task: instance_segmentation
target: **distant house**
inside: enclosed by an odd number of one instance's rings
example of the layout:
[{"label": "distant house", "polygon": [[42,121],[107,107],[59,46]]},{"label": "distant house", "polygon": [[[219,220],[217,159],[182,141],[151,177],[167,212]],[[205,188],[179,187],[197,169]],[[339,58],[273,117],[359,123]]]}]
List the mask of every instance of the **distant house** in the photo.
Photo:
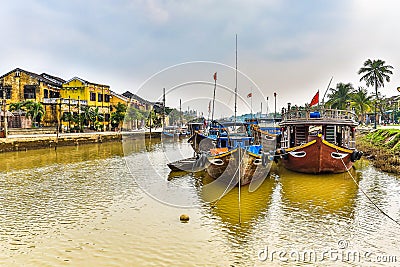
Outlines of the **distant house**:
[{"label": "distant house", "polygon": [[135,94],[132,93],[128,91],[122,94],[125,97],[131,100],[130,101],[131,106],[132,106],[138,109],[148,111],[152,109],[154,104],[154,103],[144,99]]}]

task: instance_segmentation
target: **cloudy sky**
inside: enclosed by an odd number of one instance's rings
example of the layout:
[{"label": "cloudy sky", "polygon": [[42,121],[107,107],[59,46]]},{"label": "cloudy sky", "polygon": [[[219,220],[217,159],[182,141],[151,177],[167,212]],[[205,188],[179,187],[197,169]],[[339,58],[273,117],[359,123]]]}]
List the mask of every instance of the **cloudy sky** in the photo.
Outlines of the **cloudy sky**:
[{"label": "cloudy sky", "polygon": [[[265,98],[269,97],[268,106],[272,106],[273,93],[277,92],[278,110],[288,102],[300,105],[309,102],[318,89],[323,93],[333,75],[332,88],[339,82],[350,82],[356,87],[363,85],[357,72],[367,58],[382,59],[395,68],[392,80],[382,91],[387,96],[397,94],[396,88],[400,85],[400,17],[398,13],[400,2],[393,0],[335,0],[329,1],[307,0],[256,0],[252,1],[172,0],[168,1],[148,0],[57,0],[3,1],[0,13],[2,41],[0,45],[1,62],[0,73],[3,74],[17,67],[38,73],[46,72],[63,78],[67,80],[75,76],[94,82],[111,85],[112,90],[120,93],[129,90],[152,100],[159,98],[164,86],[168,92],[177,87],[181,88],[175,95],[171,93],[168,98],[170,106],[176,106],[179,97],[183,99],[184,107],[191,105],[206,112],[208,100],[196,105],[195,100],[212,98],[213,73],[218,71],[217,105],[222,103],[231,107],[234,98],[223,92],[223,88],[235,88],[235,71],[229,67],[235,67],[235,35],[238,35],[238,90],[243,100],[253,100],[253,109],[257,111]],[[253,92],[253,98],[245,99],[248,92]]]}]

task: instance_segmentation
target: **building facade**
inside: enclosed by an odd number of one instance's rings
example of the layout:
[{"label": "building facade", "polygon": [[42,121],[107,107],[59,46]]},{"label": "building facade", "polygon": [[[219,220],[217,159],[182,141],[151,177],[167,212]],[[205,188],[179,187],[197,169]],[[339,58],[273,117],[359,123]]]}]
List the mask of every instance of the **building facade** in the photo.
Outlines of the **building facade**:
[{"label": "building facade", "polygon": [[[111,109],[110,105],[111,95],[110,87],[107,85],[99,84],[87,81],[77,77],[75,77],[62,84],[62,89],[60,90],[60,94],[62,105],[61,109],[62,113],[61,117],[65,117],[63,113],[69,113],[80,114],[81,110],[81,106],[86,106],[90,108],[96,109],[103,119],[98,121],[96,125],[100,125],[102,129],[108,129],[110,125],[110,119]],[[63,121],[63,125],[71,129],[71,122]]]},{"label": "building facade", "polygon": [[[38,74],[18,68],[17,68],[1,76],[0,77],[0,99],[4,98],[3,93],[5,94],[7,109],[11,103],[23,102],[29,100],[44,104],[45,115],[43,119],[43,125],[48,126],[53,125],[56,121],[54,116],[55,110],[54,106],[45,104],[48,98],[59,98],[63,82],[66,82],[62,79],[45,73]],[[23,120],[25,116],[24,112],[19,112],[9,118],[9,126],[14,128],[29,127],[29,124],[19,121]]]}]

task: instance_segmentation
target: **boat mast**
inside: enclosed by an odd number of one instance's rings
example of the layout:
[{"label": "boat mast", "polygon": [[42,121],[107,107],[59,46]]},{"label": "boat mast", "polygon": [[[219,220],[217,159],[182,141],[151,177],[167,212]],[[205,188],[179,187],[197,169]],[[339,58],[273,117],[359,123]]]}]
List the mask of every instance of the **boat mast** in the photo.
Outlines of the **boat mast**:
[{"label": "boat mast", "polygon": [[237,33],[236,36],[236,44],[235,61],[235,97],[234,114],[234,128],[236,129],[237,112]]}]

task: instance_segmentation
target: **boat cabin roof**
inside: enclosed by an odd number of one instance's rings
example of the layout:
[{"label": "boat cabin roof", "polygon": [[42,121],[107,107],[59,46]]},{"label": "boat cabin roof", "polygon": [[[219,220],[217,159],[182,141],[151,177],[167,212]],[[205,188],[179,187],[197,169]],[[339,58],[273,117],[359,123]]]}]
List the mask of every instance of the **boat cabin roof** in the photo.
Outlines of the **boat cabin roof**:
[{"label": "boat cabin roof", "polygon": [[301,125],[338,125],[349,126],[354,127],[358,125],[357,118],[356,114],[351,111],[343,110],[331,109],[327,109],[321,108],[317,110],[312,111],[310,110],[300,109],[292,109],[288,112],[284,112],[282,115],[282,122],[278,125],[282,126]]}]

